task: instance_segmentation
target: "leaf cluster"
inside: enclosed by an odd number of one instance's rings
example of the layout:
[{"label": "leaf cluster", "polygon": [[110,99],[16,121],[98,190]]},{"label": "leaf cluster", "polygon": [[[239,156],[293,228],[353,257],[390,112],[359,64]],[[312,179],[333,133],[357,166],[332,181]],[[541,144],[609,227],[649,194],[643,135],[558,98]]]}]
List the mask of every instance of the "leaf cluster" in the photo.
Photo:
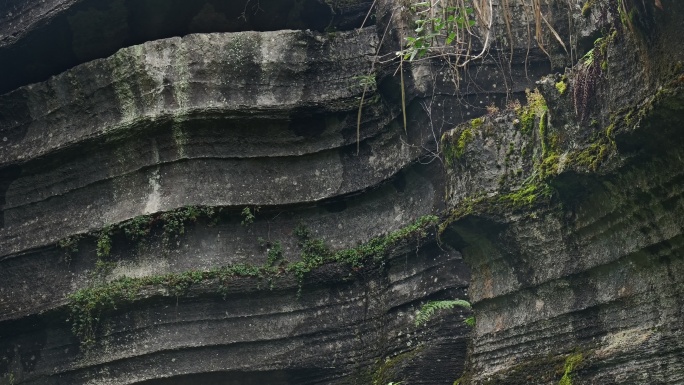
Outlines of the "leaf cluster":
[{"label": "leaf cluster", "polygon": [[[416,326],[420,326],[428,322],[434,315],[437,311],[444,310],[450,310],[457,306],[470,310],[472,308],[470,302],[463,300],[440,300],[438,301],[430,301],[423,305],[416,315],[415,322]],[[474,317],[469,317],[463,322],[470,326],[474,326],[475,321]]]},{"label": "leaf cluster", "polygon": [[430,1],[426,1],[413,4],[411,8],[416,14],[420,16],[416,21],[415,35],[406,37],[406,48],[398,53],[405,60],[411,61],[427,57],[434,53],[454,44],[458,42],[458,35],[465,29],[474,26],[476,22],[473,17],[474,11],[472,7],[465,7],[447,6],[439,11]]}]

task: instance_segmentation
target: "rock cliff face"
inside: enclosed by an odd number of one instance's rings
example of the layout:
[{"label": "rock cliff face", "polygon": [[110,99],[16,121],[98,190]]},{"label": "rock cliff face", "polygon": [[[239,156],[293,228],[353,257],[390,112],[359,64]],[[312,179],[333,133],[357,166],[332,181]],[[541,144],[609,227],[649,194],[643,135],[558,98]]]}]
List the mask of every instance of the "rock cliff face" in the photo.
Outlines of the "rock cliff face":
[{"label": "rock cliff face", "polygon": [[442,210],[443,179],[437,163],[421,163],[422,145],[436,134],[415,124],[404,131],[396,121],[401,111],[372,85],[364,92],[365,104],[357,140],[357,111],[364,89],[358,78],[373,73],[380,38],[372,21],[359,30],[372,2],[272,1],[224,2],[58,1],[3,4],[0,152],[0,376],[2,383],[51,384],[246,384],[385,383],[400,375],[417,383],[443,382],[457,377],[464,366],[467,328],[459,315],[418,329],[413,323],[414,311],[428,298],[465,298],[469,273],[457,251],[437,245],[435,237],[437,218],[427,216]]},{"label": "rock cliff face", "polygon": [[595,2],[592,12],[615,20],[593,47],[591,59],[584,59],[562,78],[546,78],[540,85],[542,95],[530,94],[527,108],[455,129],[449,136],[453,148],[462,145],[448,170],[452,216],[443,226],[443,238],[461,252],[472,271],[470,294],[478,319],[471,346],[466,383],[682,384],[683,326],[682,236],[681,127],[683,107],[682,47],[669,44],[681,32],[682,4],[667,4],[667,14],[652,8],[629,21],[618,21],[616,5]]},{"label": "rock cliff face", "polygon": [[[16,1],[0,4],[0,324],[0,384],[374,384],[574,384],[684,384],[682,228],[682,136],[678,129],[684,119],[684,50],[674,43],[684,30],[684,6],[674,1],[551,1],[540,10],[551,31],[526,3],[495,2],[488,55],[456,73],[440,59],[402,64],[392,60],[413,28],[409,3],[388,0],[132,1],[64,0]],[[429,300],[458,298],[472,301],[477,326],[465,326],[466,310],[443,312],[423,326],[415,326],[416,311]],[[486,43],[475,39],[473,51]]]}]

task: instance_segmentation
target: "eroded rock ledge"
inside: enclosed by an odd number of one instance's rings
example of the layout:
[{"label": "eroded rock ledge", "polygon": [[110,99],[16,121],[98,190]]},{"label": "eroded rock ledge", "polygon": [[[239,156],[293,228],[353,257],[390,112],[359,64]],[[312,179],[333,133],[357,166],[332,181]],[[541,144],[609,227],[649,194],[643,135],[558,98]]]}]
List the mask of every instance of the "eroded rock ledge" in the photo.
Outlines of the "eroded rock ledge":
[{"label": "eroded rock ledge", "polygon": [[[151,1],[6,2],[0,25],[0,60],[23,75],[1,79],[0,112],[0,384],[390,384],[483,384],[682,383],[682,214],[682,136],[678,129],[684,119],[684,50],[671,45],[681,33],[682,5],[666,0],[661,4],[629,1],[553,2],[543,10],[573,55],[567,56],[547,29],[540,47],[532,37],[535,21],[526,5],[510,4],[510,36],[502,4],[495,4],[494,36],[499,36],[486,59],[467,68],[458,83],[441,60],[403,64],[408,122],[403,126],[398,68],[377,58],[400,49],[413,17],[403,1],[379,0],[366,29],[356,30],[372,5],[370,1],[260,1],[263,11],[240,17],[248,2],[171,2],[155,13]],[[465,326],[466,310],[441,313],[425,326],[415,326],[415,312],[429,300],[467,298],[474,304],[476,328]],[[593,48],[571,71],[533,83]],[[157,15],[144,31],[135,15]],[[369,84],[357,128],[362,83]],[[44,46],[69,52],[44,66],[55,53]],[[81,34],[57,34],[78,27]],[[24,54],[39,51],[38,60]]]},{"label": "eroded rock ledge", "polygon": [[[3,59],[3,75],[0,79],[0,94],[23,85],[43,81],[76,65],[111,55],[119,49],[149,41],[196,33],[287,30],[342,31],[358,28],[368,14],[372,1],[365,0],[345,1],[301,0],[240,0],[230,1],[204,0],[198,1],[176,0],[162,2],[155,0],[75,0],[19,1],[11,0],[0,5],[0,55]],[[366,25],[373,24],[371,18]]]}]

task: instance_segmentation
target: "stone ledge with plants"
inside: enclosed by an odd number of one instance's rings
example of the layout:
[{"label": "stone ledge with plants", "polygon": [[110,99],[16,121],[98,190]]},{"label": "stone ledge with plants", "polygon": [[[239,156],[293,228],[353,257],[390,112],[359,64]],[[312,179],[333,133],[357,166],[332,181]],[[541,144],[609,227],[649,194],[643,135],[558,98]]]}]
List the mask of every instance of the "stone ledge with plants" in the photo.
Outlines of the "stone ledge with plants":
[{"label": "stone ledge with plants", "polygon": [[[306,277],[312,272],[326,265],[335,264],[347,267],[341,279],[365,269],[381,267],[394,255],[412,244],[428,241],[439,220],[436,216],[429,215],[418,219],[410,225],[384,236],[373,238],[368,242],[353,248],[335,251],[331,250],[322,240],[311,237],[310,231],[302,224],[294,230],[294,236],[298,238],[301,251],[300,260],[292,262],[283,259],[281,248],[278,242],[270,243],[267,262],[263,265],[236,264],[205,271],[189,271],[182,273],[143,277],[139,278],[121,277],[112,281],[99,283],[79,290],[68,296],[68,304],[73,333],[80,339],[81,345],[86,351],[95,344],[97,325],[101,318],[123,304],[153,297],[176,297],[188,295],[193,287],[198,289],[200,293],[224,296],[228,294],[230,282],[236,279],[252,279],[255,285],[266,282],[266,287],[273,287],[275,281],[282,280],[292,283],[293,276],[300,293],[306,283]],[[112,263],[99,261],[94,277],[96,281],[106,277],[113,267]],[[134,227],[131,233],[142,235],[139,227]],[[138,220],[126,224],[138,224],[145,221]],[[192,213],[208,212],[200,209]],[[124,232],[131,227],[120,227]]]}]

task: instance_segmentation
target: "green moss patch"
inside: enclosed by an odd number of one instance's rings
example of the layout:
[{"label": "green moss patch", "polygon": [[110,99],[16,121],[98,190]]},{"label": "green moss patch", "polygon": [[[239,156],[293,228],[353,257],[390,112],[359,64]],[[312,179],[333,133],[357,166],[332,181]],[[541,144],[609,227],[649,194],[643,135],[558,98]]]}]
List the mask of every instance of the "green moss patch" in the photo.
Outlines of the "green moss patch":
[{"label": "green moss patch", "polygon": [[461,159],[465,153],[468,144],[472,142],[474,138],[473,130],[481,125],[481,123],[477,124],[472,124],[471,127],[464,128],[457,137],[446,134],[442,137],[442,145],[445,162],[447,166],[451,166]]},{"label": "green moss patch", "polygon": [[[346,265],[353,271],[366,267],[376,266],[383,263],[392,250],[413,240],[427,237],[429,229],[434,227],[440,220],[435,216],[424,216],[407,226],[384,236],[374,238],[364,244],[346,250],[332,251],[322,240],[310,238],[308,231],[300,229],[295,232],[300,239],[301,252],[299,261],[295,262],[281,261],[282,255],[279,241],[272,245],[268,260],[264,265],[259,266],[240,264],[222,267],[207,271],[192,271],[138,278],[122,277],[115,280],[79,290],[68,297],[72,332],[81,340],[82,348],[86,351],[94,345],[97,327],[101,319],[122,304],[134,302],[148,296],[175,297],[186,295],[191,287],[202,284],[219,295],[224,294],[229,281],[238,278],[249,278],[273,280],[293,273],[299,280],[301,289],[305,275],[324,265],[334,263]],[[103,269],[113,267],[109,264],[103,263]],[[106,272],[99,275],[106,276]]]},{"label": "green moss patch", "polygon": [[572,372],[582,363],[583,359],[583,354],[579,353],[568,356],[565,362],[564,369],[564,373],[560,381],[559,380],[559,385],[572,385]]},{"label": "green moss patch", "polygon": [[542,117],[545,116],[548,111],[546,101],[537,88],[533,91],[526,90],[527,104],[516,108],[516,113],[519,119],[519,126],[522,133],[527,134],[531,133],[537,123],[537,120],[541,121]]}]

